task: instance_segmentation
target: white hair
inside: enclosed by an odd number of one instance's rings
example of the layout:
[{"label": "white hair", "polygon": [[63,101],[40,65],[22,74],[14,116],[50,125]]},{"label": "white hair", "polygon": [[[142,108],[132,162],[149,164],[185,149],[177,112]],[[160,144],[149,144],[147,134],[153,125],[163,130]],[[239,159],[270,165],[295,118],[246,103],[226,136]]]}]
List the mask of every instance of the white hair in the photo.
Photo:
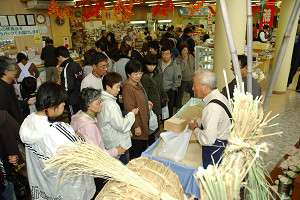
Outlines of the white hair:
[{"label": "white hair", "polygon": [[198,69],[200,70],[196,71],[196,75],[199,75],[201,78],[201,84],[204,85],[206,84],[210,86],[210,90],[211,89],[213,90],[217,88],[217,82],[215,73],[210,70],[206,69]]}]

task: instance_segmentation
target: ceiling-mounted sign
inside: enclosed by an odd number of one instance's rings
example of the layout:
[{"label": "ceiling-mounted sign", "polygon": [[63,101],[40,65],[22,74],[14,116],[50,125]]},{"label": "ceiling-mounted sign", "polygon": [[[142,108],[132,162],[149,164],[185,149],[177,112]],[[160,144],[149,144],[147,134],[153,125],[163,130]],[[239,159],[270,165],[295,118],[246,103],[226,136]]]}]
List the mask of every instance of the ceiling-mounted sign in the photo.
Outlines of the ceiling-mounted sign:
[{"label": "ceiling-mounted sign", "polygon": [[[200,13],[196,11],[195,11],[194,15],[198,16],[201,15],[209,15],[207,14],[211,12],[209,8],[200,8],[201,12]],[[189,15],[190,15],[190,13],[188,9],[178,9],[179,13],[180,16]]]},{"label": "ceiling-mounted sign", "polygon": [[19,36],[34,35],[39,34],[39,31],[38,26],[13,26],[9,27],[0,27],[0,36]]},{"label": "ceiling-mounted sign", "polygon": [[117,18],[115,15],[115,11],[113,10],[103,10],[102,13],[102,19],[103,21],[114,20],[122,20],[122,14],[119,14]]}]

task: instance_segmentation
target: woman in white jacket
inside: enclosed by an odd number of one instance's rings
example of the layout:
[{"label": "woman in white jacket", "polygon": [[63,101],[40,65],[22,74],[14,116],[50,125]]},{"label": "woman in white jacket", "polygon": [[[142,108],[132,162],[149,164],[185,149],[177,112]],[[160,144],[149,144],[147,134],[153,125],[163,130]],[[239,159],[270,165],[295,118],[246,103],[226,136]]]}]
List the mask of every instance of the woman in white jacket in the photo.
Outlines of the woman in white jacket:
[{"label": "woman in white jacket", "polygon": [[[103,79],[103,86],[104,90],[101,95],[101,99],[103,100],[101,112],[98,115],[98,122],[100,126],[103,133],[103,137],[105,148],[108,149],[114,148],[119,146],[127,150],[131,147],[131,128],[135,121],[135,116],[138,112],[138,108],[135,108],[124,117],[122,115],[121,110],[119,106],[116,101],[116,97],[120,91],[120,87],[122,78],[120,74],[113,72],[106,74]],[[125,164],[127,164],[127,159],[124,153],[119,159]]]},{"label": "woman in white jacket", "polygon": [[58,185],[57,184],[64,172],[50,171],[43,171],[47,165],[44,161],[48,159],[49,157],[57,154],[57,149],[62,145],[68,144],[77,141],[78,138],[73,130],[69,125],[62,122],[54,122],[55,118],[61,115],[64,109],[64,102],[67,98],[67,93],[63,87],[52,82],[46,82],[39,87],[36,98],[36,112],[29,115],[22,124],[20,130],[20,137],[23,143],[25,143],[26,155],[26,162],[29,182],[33,199],[52,199],[75,200],[90,200],[93,196],[95,192],[95,186],[93,178],[88,176],[82,175],[76,176],[72,181],[72,175],[66,178]]}]

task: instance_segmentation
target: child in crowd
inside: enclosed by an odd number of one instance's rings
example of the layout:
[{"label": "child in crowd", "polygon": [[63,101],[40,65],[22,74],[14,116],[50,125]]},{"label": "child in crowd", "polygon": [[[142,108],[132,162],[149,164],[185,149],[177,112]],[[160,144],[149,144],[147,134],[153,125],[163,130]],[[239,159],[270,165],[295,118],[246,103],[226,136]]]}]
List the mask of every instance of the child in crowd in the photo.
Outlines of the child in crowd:
[{"label": "child in crowd", "polygon": [[32,199],[38,199],[39,194],[48,199],[57,199],[74,200],[91,199],[95,192],[95,185],[92,177],[81,175],[72,178],[73,174],[67,177],[58,185],[57,184],[64,173],[64,171],[59,172],[55,171],[44,171],[44,169],[47,165],[43,161],[47,160],[49,156],[53,156],[57,155],[57,150],[60,146],[77,141],[78,138],[70,125],[62,122],[54,122],[63,112],[68,95],[63,87],[53,82],[46,82],[41,85],[36,96],[36,107],[37,111],[30,114],[24,121],[20,129],[20,137],[23,143],[25,143],[26,157],[26,162],[29,182],[32,193]]},{"label": "child in crowd", "polygon": [[31,113],[36,111],[35,103],[36,99],[36,95],[37,83],[36,79],[33,77],[25,77],[20,85],[20,97],[24,103],[23,107],[22,105],[23,114],[25,118]]}]

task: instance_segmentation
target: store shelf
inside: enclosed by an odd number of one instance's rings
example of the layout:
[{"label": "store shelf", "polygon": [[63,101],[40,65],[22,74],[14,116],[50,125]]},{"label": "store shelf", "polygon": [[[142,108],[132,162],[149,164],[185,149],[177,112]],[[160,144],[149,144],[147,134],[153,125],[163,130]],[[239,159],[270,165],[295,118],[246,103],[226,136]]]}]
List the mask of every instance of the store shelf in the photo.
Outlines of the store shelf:
[{"label": "store shelf", "polygon": [[207,69],[213,70],[214,52],[214,49],[212,48],[197,46],[195,48],[195,72],[198,67],[202,68]]}]

